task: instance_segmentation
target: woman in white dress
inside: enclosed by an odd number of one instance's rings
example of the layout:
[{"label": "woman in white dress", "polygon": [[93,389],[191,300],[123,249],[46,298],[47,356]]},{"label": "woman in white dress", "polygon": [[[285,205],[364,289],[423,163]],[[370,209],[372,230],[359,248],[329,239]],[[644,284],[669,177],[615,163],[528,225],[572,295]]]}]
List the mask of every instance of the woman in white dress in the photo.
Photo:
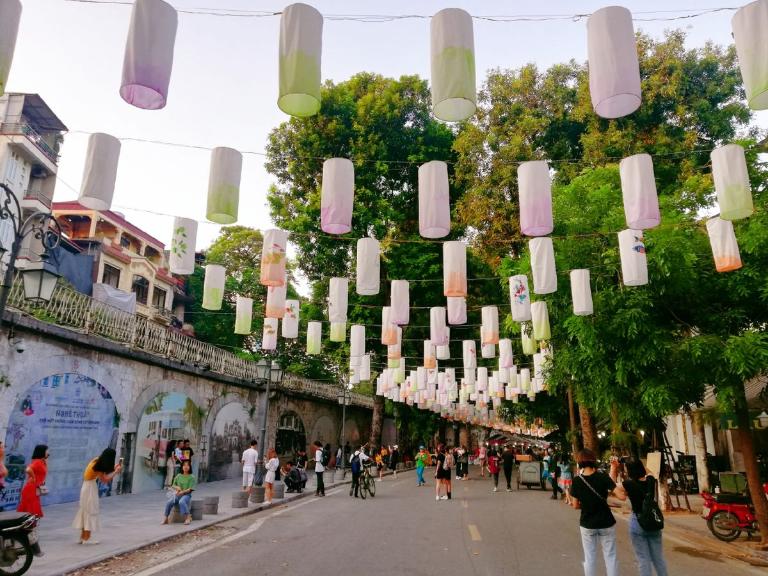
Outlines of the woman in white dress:
[{"label": "woman in white dress", "polygon": [[266,495],[265,504],[271,504],[273,495],[275,476],[276,478],[276,472],[279,467],[279,461],[275,450],[271,448],[268,452],[268,460],[265,466],[266,470],[265,483],[265,489]]},{"label": "woman in white dress", "polygon": [[116,450],[108,448],[97,458],[91,461],[84,472],[84,481],[80,493],[79,508],[73,523],[73,528],[81,530],[79,543],[85,545],[95,545],[99,542],[90,538],[92,532],[99,529],[100,525],[99,512],[99,495],[97,479],[105,483],[110,482],[122,469],[122,459],[115,467]]}]

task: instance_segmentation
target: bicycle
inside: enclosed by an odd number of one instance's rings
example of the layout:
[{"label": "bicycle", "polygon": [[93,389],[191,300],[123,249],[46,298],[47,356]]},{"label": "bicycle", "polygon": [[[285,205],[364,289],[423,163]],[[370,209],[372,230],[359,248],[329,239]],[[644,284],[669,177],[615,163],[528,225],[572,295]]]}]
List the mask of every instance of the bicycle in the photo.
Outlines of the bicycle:
[{"label": "bicycle", "polygon": [[375,497],[376,487],[375,479],[373,477],[370,472],[371,464],[367,464],[363,466],[363,472],[359,479],[359,492],[362,499],[366,499],[366,491],[373,497]]}]

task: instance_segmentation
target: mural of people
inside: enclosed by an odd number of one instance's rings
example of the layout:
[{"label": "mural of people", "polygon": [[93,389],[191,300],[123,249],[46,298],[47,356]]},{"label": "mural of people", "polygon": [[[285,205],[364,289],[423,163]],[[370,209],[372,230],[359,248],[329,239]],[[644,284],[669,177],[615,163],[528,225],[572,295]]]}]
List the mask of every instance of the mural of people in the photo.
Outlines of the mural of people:
[{"label": "mural of people", "polygon": [[280,416],[277,429],[275,446],[278,457],[283,461],[294,460],[298,455],[299,448],[307,449],[307,439],[303,423],[300,417],[294,412],[285,412]]},{"label": "mural of people", "polygon": [[249,447],[251,439],[257,438],[256,429],[247,410],[240,403],[234,402],[224,406],[217,415],[213,426],[208,471],[208,480],[213,481],[241,477],[242,471],[240,460],[242,453]]},{"label": "mural of people", "polygon": [[[0,506],[7,510],[13,510],[17,506],[24,479],[24,470],[36,445],[48,445],[51,453],[46,484],[51,492],[42,499],[43,506],[78,500],[83,471],[93,453],[99,453],[105,449],[117,447],[119,417],[112,397],[106,387],[82,374],[65,373],[47,377],[35,383],[20,398],[11,414],[5,440],[7,465],[9,474],[6,480],[6,489]],[[111,492],[111,486],[100,486],[100,496],[108,496]]]}]

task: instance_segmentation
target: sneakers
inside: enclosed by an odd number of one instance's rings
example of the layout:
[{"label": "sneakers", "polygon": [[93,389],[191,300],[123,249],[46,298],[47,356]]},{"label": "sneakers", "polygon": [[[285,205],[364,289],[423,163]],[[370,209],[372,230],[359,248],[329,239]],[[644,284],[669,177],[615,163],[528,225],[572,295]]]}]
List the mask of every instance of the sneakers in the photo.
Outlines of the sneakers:
[{"label": "sneakers", "polygon": [[382,479],[380,478],[375,481],[379,482],[382,482]]},{"label": "sneakers", "polygon": [[436,495],[436,501],[441,499],[440,498],[440,497]]},{"label": "sneakers", "polygon": [[447,495],[444,495],[438,499],[442,500],[448,500],[448,496]]},{"label": "sneakers", "polygon": [[88,540],[84,540],[82,541],[82,545],[98,545],[100,541],[89,538]]},{"label": "sneakers", "polygon": [[511,488],[507,487],[506,490],[507,492],[511,492]]},{"label": "sneakers", "polygon": [[266,506],[267,505],[271,505],[272,503],[272,501],[265,501]]},{"label": "sneakers", "polygon": [[496,487],[494,487],[494,492],[498,492],[498,488]]}]

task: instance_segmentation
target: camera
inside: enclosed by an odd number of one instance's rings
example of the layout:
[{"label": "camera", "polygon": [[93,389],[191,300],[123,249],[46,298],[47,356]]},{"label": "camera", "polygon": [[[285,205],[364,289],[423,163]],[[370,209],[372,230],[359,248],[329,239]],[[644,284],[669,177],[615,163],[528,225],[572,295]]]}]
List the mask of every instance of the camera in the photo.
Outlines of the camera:
[{"label": "camera", "polygon": [[17,353],[22,353],[25,351],[26,347],[24,340],[21,338],[17,338],[12,341],[12,344]]}]

